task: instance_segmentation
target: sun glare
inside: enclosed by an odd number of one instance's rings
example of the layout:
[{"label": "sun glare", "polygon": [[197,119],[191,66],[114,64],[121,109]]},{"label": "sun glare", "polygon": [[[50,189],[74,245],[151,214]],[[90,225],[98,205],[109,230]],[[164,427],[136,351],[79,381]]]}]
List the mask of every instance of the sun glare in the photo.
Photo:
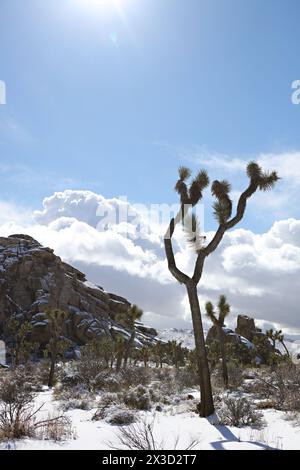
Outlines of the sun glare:
[{"label": "sun glare", "polygon": [[101,9],[113,7],[120,8],[121,4],[124,3],[124,0],[80,0],[81,4],[83,4],[87,7],[94,8],[101,8]]}]

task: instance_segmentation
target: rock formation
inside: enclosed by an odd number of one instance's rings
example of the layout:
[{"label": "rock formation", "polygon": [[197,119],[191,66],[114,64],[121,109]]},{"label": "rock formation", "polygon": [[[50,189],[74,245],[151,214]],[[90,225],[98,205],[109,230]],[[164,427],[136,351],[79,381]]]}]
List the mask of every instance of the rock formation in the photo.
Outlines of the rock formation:
[{"label": "rock formation", "polygon": [[260,329],[255,326],[255,322],[254,319],[249,317],[245,315],[238,315],[237,322],[237,326],[235,330],[236,333],[244,337],[250,341],[253,341],[254,337],[263,335],[263,334]]},{"label": "rock formation", "polygon": [[[114,294],[106,293],[103,288],[88,282],[84,274],[78,270],[62,261],[59,257],[55,255],[52,249],[41,246],[36,240],[26,235],[13,235],[7,238],[0,238],[0,338],[4,336],[6,320],[13,315],[20,321],[28,321],[32,324],[31,339],[43,346],[49,341],[49,326],[44,312],[47,307],[57,308],[66,311],[68,315],[64,327],[64,335],[71,340],[75,347],[86,343],[94,338],[98,338],[104,335],[111,335],[112,329],[126,337],[131,333],[116,323],[117,313],[126,312],[130,304],[127,300]],[[140,344],[146,342],[152,341],[157,332],[140,324],[137,329],[136,341]]]},{"label": "rock formation", "polygon": [[[260,336],[266,338],[266,336],[260,329],[255,326],[255,321],[254,319],[244,315],[238,315],[237,322],[237,326],[235,331],[225,327],[223,327],[222,332],[223,338],[225,343],[230,343],[235,345],[238,347],[239,345],[246,348],[256,354],[256,363],[262,363],[266,360],[259,354],[258,354],[256,346],[252,343],[254,339]],[[214,340],[219,341],[218,334],[216,326],[212,326],[207,334],[206,340],[206,344],[209,346]],[[268,339],[265,344],[268,346],[270,351],[274,349]],[[240,349],[237,348],[238,353],[240,353]],[[279,351],[275,350],[274,351],[279,353]]]}]

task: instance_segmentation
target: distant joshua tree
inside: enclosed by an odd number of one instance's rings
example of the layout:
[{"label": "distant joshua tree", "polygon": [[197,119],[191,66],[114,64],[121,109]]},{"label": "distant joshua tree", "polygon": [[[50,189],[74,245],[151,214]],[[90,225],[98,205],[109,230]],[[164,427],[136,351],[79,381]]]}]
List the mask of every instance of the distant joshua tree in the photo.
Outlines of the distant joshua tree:
[{"label": "distant joshua tree", "polygon": [[[225,233],[237,225],[242,219],[245,212],[247,201],[257,190],[265,191],[273,188],[275,184],[279,179],[276,172],[267,173],[262,171],[261,167],[256,162],[250,162],[247,167],[247,174],[249,178],[249,184],[246,190],[241,194],[237,206],[236,215],[232,217],[232,202],[230,195],[231,185],[225,180],[212,182],[211,191],[216,200],[213,206],[215,218],[217,219],[219,226],[214,236],[205,247],[203,243],[204,237],[199,234],[199,225],[195,216],[190,213],[202,198],[204,189],[209,185],[209,179],[205,170],[201,170],[189,185],[187,182],[191,176],[191,171],[185,167],[179,167],[179,179],[176,184],[175,188],[180,197],[180,209],[177,215],[171,219],[169,226],[164,238],[166,256],[170,272],[178,282],[185,285],[189,300],[192,317],[198,363],[199,378],[201,394],[200,416],[210,416],[214,411],[211,383],[200,308],[197,290],[197,286],[201,279],[206,258],[214,252],[222,240]],[[181,223],[189,234],[189,241],[194,247],[197,257],[192,278],[184,273],[177,267],[173,250],[172,239],[176,226]]]},{"label": "distant joshua tree", "polygon": [[282,345],[286,353],[287,357],[290,357],[290,354],[285,344],[284,339],[284,335],[282,331],[283,330],[279,330],[275,331],[272,329],[266,331],[266,336],[271,340],[273,348],[275,349],[276,345],[276,341],[279,341]]},{"label": "distant joshua tree", "polygon": [[131,335],[128,342],[124,352],[124,367],[127,367],[128,359],[133,348],[136,334],[136,322],[142,318],[143,312],[137,305],[131,305],[128,310],[124,313],[119,314],[116,319],[118,322],[131,331]]},{"label": "distant joshua tree", "polygon": [[217,330],[219,344],[222,362],[222,371],[224,386],[228,389],[228,374],[226,354],[224,336],[223,328],[224,326],[224,322],[225,318],[229,315],[230,311],[230,305],[228,304],[225,296],[221,295],[219,299],[218,306],[218,317],[214,310],[213,304],[211,302],[207,302],[205,307],[207,315]]},{"label": "distant joshua tree", "polygon": [[55,370],[59,357],[63,357],[67,351],[70,345],[70,343],[63,335],[64,324],[67,317],[67,313],[57,308],[53,309],[48,308],[45,311],[47,319],[49,324],[50,338],[44,352],[46,357],[48,356],[50,359],[50,365],[48,381],[48,386],[53,388],[55,375]]}]

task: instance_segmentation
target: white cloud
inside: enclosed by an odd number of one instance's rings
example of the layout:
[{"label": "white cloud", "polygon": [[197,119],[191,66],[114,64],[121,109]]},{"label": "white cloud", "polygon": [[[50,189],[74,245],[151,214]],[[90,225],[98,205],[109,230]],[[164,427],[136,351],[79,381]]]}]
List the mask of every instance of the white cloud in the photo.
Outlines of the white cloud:
[{"label": "white cloud", "polygon": [[[121,207],[125,202],[117,199],[106,199],[102,196],[86,191],[67,191],[53,195],[44,201],[43,210],[35,213],[35,220],[29,225],[23,220],[10,221],[11,207],[7,206],[6,211],[2,211],[0,234],[6,236],[12,233],[28,233],[45,245],[50,246],[65,260],[87,273],[90,280],[139,304],[147,312],[146,319],[149,324],[152,320],[154,325],[188,327],[190,316],[184,288],[173,279],[168,271],[161,243],[154,229],[149,230],[149,237],[141,240],[136,237],[136,228],[133,222],[128,222],[126,226],[111,226],[107,231],[98,231],[96,227],[98,222],[96,212],[100,205],[103,210]],[[252,315],[262,322],[279,324],[292,330],[300,326],[297,311],[300,267],[300,220],[290,218],[276,222],[265,234],[256,234],[249,230],[237,229],[226,234],[219,248],[206,262],[203,277],[199,286],[199,294],[202,307],[207,300],[216,301],[220,294],[224,293],[233,307],[230,322],[234,321],[235,315],[241,313]],[[179,266],[187,272],[192,273],[195,256],[183,243],[182,234],[178,233],[174,246]],[[127,231],[135,236],[127,237]]]}]

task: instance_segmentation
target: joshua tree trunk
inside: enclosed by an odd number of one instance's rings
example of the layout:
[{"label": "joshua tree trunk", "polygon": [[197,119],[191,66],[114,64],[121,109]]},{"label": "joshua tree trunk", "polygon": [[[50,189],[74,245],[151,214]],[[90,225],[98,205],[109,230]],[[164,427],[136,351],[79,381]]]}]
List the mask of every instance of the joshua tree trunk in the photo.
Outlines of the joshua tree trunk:
[{"label": "joshua tree trunk", "polygon": [[285,350],[287,357],[290,357],[290,354],[283,340],[280,341]]},{"label": "joshua tree trunk", "polygon": [[222,370],[223,380],[225,388],[228,388],[228,381],[229,383],[228,377],[228,373],[226,356],[224,338],[224,334],[221,326],[218,325],[217,327],[219,340],[221,357],[222,361]]},{"label": "joshua tree trunk", "polygon": [[52,355],[51,355],[50,372],[49,370],[48,387],[51,388],[52,388],[54,383],[54,378],[55,368],[56,358],[54,354]]},{"label": "joshua tree trunk", "polygon": [[122,364],[123,356],[123,352],[121,351],[117,353],[116,368],[117,371],[120,371]]},{"label": "joshua tree trunk", "polygon": [[133,331],[128,342],[124,355],[124,368],[126,368],[127,367],[128,359],[134,344],[135,336],[135,331]]},{"label": "joshua tree trunk", "polygon": [[201,396],[200,411],[200,416],[205,417],[214,413],[214,409],[209,368],[205,344],[203,327],[197,289],[197,285],[192,281],[186,284],[191,311],[197,356],[198,370]]}]

